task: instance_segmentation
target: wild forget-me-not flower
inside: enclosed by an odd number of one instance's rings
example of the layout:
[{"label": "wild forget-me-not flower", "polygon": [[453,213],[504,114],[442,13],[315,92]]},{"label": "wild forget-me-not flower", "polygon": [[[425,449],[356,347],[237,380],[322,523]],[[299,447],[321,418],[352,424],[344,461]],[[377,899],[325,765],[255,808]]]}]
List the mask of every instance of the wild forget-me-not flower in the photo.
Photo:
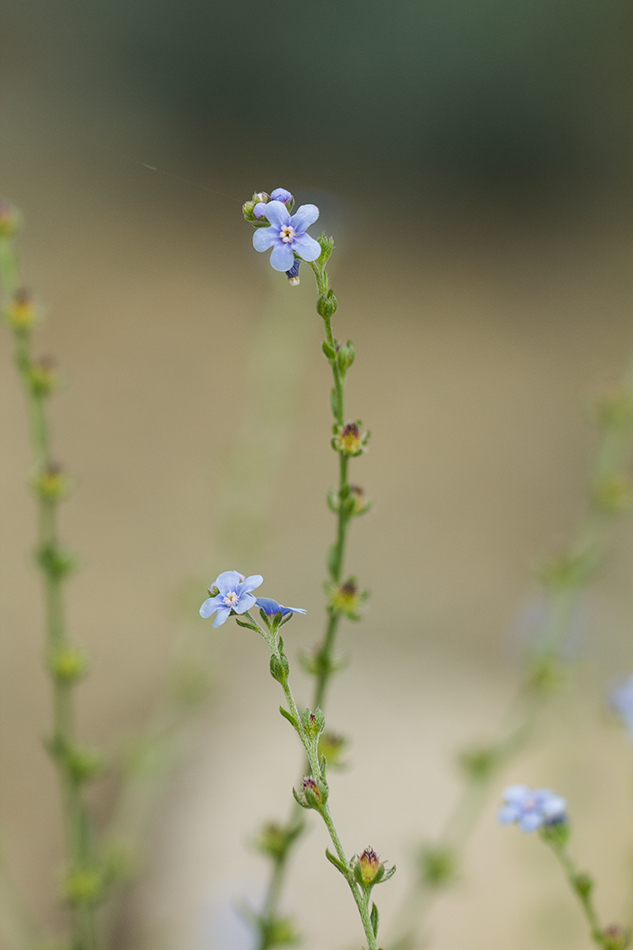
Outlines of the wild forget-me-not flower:
[{"label": "wild forget-me-not flower", "polygon": [[251,592],[263,583],[263,577],[259,575],[245,576],[236,571],[228,571],[220,574],[208,590],[212,596],[201,605],[199,612],[202,618],[209,618],[216,612],[213,628],[222,625],[233,611],[237,614],[242,614],[251,609],[256,603],[256,598]]},{"label": "wild forget-me-not flower", "polygon": [[498,819],[501,824],[517,823],[522,831],[527,832],[533,831],[544,825],[549,825],[564,821],[566,817],[566,800],[558,794],[547,788],[531,789],[522,783],[507,787],[503,794],[503,804],[498,813]]},{"label": "wild forget-me-not flower", "polygon": [[321,253],[321,245],[306,233],[307,228],[319,218],[319,210],[315,205],[309,204],[300,206],[296,213],[291,216],[285,204],[278,200],[272,200],[264,205],[266,219],[271,223],[269,228],[260,227],[253,233],[253,245],[257,251],[262,252],[272,248],[270,263],[275,270],[286,272],[292,268],[296,256],[305,261],[310,262],[316,260]]}]

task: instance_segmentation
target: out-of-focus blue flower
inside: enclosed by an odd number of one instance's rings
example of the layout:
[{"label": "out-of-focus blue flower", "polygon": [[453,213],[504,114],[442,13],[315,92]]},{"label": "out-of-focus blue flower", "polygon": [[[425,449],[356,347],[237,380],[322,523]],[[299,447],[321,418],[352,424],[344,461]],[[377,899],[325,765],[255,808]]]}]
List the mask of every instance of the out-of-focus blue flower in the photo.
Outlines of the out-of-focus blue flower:
[{"label": "out-of-focus blue flower", "polygon": [[260,199],[255,205],[253,209],[253,214],[255,218],[260,219],[263,217],[267,217],[266,210],[267,205],[270,200],[274,200],[279,201],[285,205],[292,205],[294,198],[292,194],[287,190],[283,188],[277,188],[271,192],[270,197],[264,193],[261,193],[256,196]]},{"label": "out-of-focus blue flower", "polygon": [[633,738],[633,674],[625,677],[621,677],[613,681],[609,686],[607,696],[609,704],[625,724],[631,738]]},{"label": "out-of-focus blue flower", "polygon": [[251,609],[256,603],[256,598],[251,592],[263,583],[263,578],[260,574],[247,577],[235,571],[228,571],[219,575],[209,589],[212,596],[204,602],[200,608],[200,616],[207,619],[215,613],[217,614],[212,627],[218,627],[226,621],[232,611],[238,614],[242,614]]},{"label": "out-of-focus blue flower", "polygon": [[319,215],[319,210],[315,205],[309,204],[300,206],[296,213],[291,216],[285,204],[276,200],[271,200],[265,207],[265,215],[271,226],[267,228],[258,228],[253,235],[253,245],[257,251],[262,252],[272,247],[270,262],[273,269],[286,272],[292,268],[295,256],[309,262],[317,259],[322,251],[318,242],[306,233],[307,228],[316,221]]},{"label": "out-of-focus blue flower", "polygon": [[527,785],[518,784],[507,787],[503,794],[503,804],[498,813],[498,819],[501,824],[517,823],[523,832],[534,831],[543,825],[547,825],[565,821],[567,804],[565,799],[550,789],[542,788],[532,790]]},{"label": "out-of-focus blue flower", "polygon": [[280,604],[271,598],[261,597],[256,599],[256,605],[268,616],[273,617],[281,611],[282,617],[294,613],[306,614],[306,610],[301,608],[286,607]]}]

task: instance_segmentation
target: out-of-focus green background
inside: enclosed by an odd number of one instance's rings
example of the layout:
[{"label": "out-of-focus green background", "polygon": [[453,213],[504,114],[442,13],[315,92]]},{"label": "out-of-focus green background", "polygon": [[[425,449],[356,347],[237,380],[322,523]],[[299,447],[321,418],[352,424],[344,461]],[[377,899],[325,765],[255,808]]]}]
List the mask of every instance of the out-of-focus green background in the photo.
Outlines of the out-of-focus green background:
[{"label": "out-of-focus green background", "polygon": [[[617,377],[631,339],[631,6],[624,0],[429,0],[205,3],[168,0],[9,0],[0,14],[0,190],[23,209],[27,225],[21,244],[26,280],[46,304],[40,347],[59,356],[68,385],[53,407],[57,451],[77,479],[77,492],[63,512],[63,535],[83,556],[83,570],[70,584],[72,630],[93,656],[93,674],[79,692],[83,737],[112,749],[150,717],[177,645],[185,636],[213,667],[213,697],[153,820],[147,875],[128,906],[125,946],[208,948],[248,945],[230,908],[242,896],[259,901],[265,866],[244,847],[263,817],[284,815],[300,756],[278,712],[263,645],[230,623],[217,632],[195,617],[207,584],[224,568],[265,575],[265,593],[309,611],[287,628],[291,658],[314,643],[321,631],[324,552],[334,529],[323,500],[336,475],[329,446],[328,377],[308,273],[296,291],[253,250],[239,207],[252,191],[283,186],[322,207],[322,225],[337,236],[332,278],[340,304],[336,331],[357,344],[358,360],[349,380],[349,411],[372,428],[371,452],[354,463],[354,476],[377,502],[373,514],[355,526],[348,564],[373,592],[363,625],[345,627],[340,648],[352,661],[331,692],[331,723],[353,737],[352,770],[333,780],[333,799],[346,845],[357,852],[370,843],[400,869],[379,902],[385,927],[398,916],[415,841],[437,830],[457,792],[453,750],[493,732],[517,681],[516,618],[531,607],[532,566],[566,540],[579,513],[596,439],[584,412],[593,391]],[[59,818],[54,777],[40,741],[46,732],[50,697],[42,667],[41,604],[29,553],[35,539],[25,415],[6,334],[0,352],[1,521],[0,814],[8,861],[39,913],[51,917],[60,856]],[[576,853],[601,879],[597,898],[606,920],[622,916],[631,890],[631,747],[601,712],[604,682],[633,666],[630,523],[615,531],[613,560],[587,600],[577,676],[548,719],[542,753],[530,752],[508,778],[559,788],[573,808]],[[586,947],[588,938],[551,858],[532,840],[496,826],[492,802],[470,850],[460,888],[440,903],[433,921],[434,947]],[[326,840],[316,827],[300,848],[287,905],[300,911],[310,947],[350,944],[360,936],[349,897],[322,855]],[[103,815],[110,809],[108,788],[96,797]]]}]

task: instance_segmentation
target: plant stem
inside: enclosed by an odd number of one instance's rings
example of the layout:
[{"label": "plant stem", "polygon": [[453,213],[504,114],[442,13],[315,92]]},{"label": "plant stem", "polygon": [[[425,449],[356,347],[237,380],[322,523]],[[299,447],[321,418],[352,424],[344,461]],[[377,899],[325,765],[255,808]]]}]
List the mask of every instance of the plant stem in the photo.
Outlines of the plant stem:
[{"label": "plant stem", "polygon": [[[65,571],[60,568],[62,554],[58,538],[57,509],[60,498],[36,489],[38,512],[37,556],[42,576],[45,607],[46,643],[53,690],[53,729],[49,748],[59,776],[65,831],[68,871],[84,869],[93,863],[90,823],[81,792],[81,783],[73,770],[70,755],[75,747],[75,731],[73,701],[74,678],[60,675],[54,671],[54,659],[70,648],[66,630],[63,590]],[[36,477],[54,471],[50,447],[50,431],[45,406],[47,396],[33,383],[32,326],[14,325],[13,330],[15,345],[15,360],[26,398]],[[72,950],[95,950],[96,940],[93,902],[83,900],[73,902],[71,916]],[[0,274],[5,308],[14,300],[18,291],[19,272],[13,242],[7,238],[0,238]]]}]

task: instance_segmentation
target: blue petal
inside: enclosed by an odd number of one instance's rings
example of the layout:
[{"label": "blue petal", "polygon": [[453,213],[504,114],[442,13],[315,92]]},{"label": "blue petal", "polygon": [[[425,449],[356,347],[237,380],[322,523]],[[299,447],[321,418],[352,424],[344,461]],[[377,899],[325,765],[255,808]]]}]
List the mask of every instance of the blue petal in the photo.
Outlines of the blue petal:
[{"label": "blue petal", "polygon": [[260,586],[263,582],[263,577],[260,575],[252,575],[242,579],[243,581],[240,592],[248,593]]},{"label": "blue petal", "polygon": [[221,625],[226,621],[229,616],[231,612],[231,607],[219,607],[217,611],[216,617],[213,623],[213,627],[215,628]]},{"label": "blue petal", "polygon": [[285,204],[293,200],[292,194],[287,190],[283,188],[277,188],[270,193],[271,200],[276,200],[281,202]]},{"label": "blue petal", "polygon": [[292,247],[286,243],[278,243],[273,249],[270,260],[271,266],[276,270],[286,272],[292,265],[294,258]]},{"label": "blue petal", "polygon": [[245,593],[240,597],[238,605],[233,608],[237,614],[242,614],[251,609],[256,604],[256,598],[251,593]]},{"label": "blue petal", "polygon": [[273,616],[281,610],[280,604],[271,598],[261,597],[256,599],[256,605],[267,615]]},{"label": "blue petal", "polygon": [[531,788],[524,784],[515,784],[506,788],[503,793],[503,802],[521,804],[527,798],[532,796]]},{"label": "blue petal", "polygon": [[253,234],[253,245],[256,250],[260,252],[267,250],[270,247],[279,239],[279,232],[277,228],[271,227],[269,228],[258,228]]},{"label": "blue petal", "polygon": [[236,571],[229,571],[221,573],[216,579],[215,584],[221,594],[226,594],[235,590],[244,580],[244,576]]},{"label": "blue petal", "polygon": [[286,607],[282,607],[283,611],[293,613],[299,613],[304,615],[307,613],[306,609],[298,608]]},{"label": "blue petal", "polygon": [[266,207],[266,217],[270,222],[278,231],[283,226],[291,223],[290,215],[286,207],[286,205],[279,201],[270,201]]},{"label": "blue petal", "polygon": [[318,207],[312,204],[307,204],[299,207],[296,213],[292,216],[291,223],[295,230],[302,232],[306,230],[312,224],[318,219],[320,213]]},{"label": "blue petal", "polygon": [[219,605],[216,601],[219,598],[211,598],[206,600],[201,606],[199,612],[201,617],[208,618],[218,609]]},{"label": "blue petal", "polygon": [[530,832],[535,830],[543,824],[543,818],[539,813],[532,811],[524,814],[519,821],[519,826],[523,832]]},{"label": "blue petal", "polygon": [[519,809],[514,804],[507,804],[500,809],[497,816],[498,820],[501,824],[509,824],[517,821],[520,815]]},{"label": "blue petal", "polygon": [[295,253],[305,261],[315,261],[320,255],[322,249],[318,242],[307,234],[303,233],[295,238],[292,246]]},{"label": "blue petal", "polygon": [[266,212],[267,202],[258,202],[253,208],[253,216],[258,219],[266,216]]}]

